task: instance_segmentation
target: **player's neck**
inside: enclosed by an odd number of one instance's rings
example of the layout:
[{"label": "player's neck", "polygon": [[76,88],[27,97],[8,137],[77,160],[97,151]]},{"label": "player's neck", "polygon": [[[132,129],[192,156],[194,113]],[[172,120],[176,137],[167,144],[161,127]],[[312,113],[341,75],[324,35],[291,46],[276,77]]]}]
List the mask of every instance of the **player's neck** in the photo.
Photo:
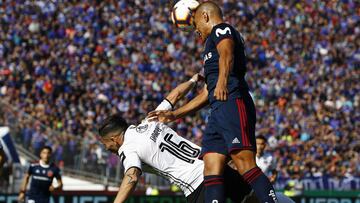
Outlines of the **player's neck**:
[{"label": "player's neck", "polygon": [[259,157],[263,156],[264,152],[259,152],[261,153],[256,153],[256,156]]},{"label": "player's neck", "polygon": [[49,162],[50,161],[46,162],[42,160],[39,161],[39,162],[42,167],[48,167],[49,166]]},{"label": "player's neck", "polygon": [[222,24],[220,23],[224,23],[223,19],[219,18],[217,18],[213,19],[210,23],[212,28],[216,26],[217,25]]}]

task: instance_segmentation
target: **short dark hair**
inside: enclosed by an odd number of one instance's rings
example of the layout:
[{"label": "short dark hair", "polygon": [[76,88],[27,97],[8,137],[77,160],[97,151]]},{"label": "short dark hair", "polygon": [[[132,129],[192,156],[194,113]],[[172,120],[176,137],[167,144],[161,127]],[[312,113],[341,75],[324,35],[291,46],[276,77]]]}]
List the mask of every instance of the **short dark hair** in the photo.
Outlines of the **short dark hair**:
[{"label": "short dark hair", "polygon": [[258,135],[257,137],[256,135],[256,139],[261,139],[265,141],[266,144],[267,142],[267,141],[266,137],[262,135]]},{"label": "short dark hair", "polygon": [[51,154],[52,152],[52,148],[49,146],[43,146],[40,151],[41,153],[44,149],[48,149],[50,152]]},{"label": "short dark hair", "polygon": [[121,115],[117,114],[115,114],[109,117],[108,117],[101,122],[98,129],[99,134],[101,137],[105,137],[108,133],[116,131],[120,131],[121,132],[125,131],[128,127],[129,126],[125,119],[123,119]]}]

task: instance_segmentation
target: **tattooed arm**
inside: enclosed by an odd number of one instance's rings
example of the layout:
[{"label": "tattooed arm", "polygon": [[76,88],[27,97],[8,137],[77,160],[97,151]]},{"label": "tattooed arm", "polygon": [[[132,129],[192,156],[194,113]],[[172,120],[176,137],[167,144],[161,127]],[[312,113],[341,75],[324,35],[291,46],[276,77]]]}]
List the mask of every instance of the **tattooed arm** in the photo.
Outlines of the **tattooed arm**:
[{"label": "tattooed arm", "polygon": [[125,174],[118,192],[116,197],[114,201],[114,203],[124,203],[126,200],[131,194],[135,188],[138,181],[140,174],[141,176],[141,171],[139,168],[133,167],[127,170]]}]

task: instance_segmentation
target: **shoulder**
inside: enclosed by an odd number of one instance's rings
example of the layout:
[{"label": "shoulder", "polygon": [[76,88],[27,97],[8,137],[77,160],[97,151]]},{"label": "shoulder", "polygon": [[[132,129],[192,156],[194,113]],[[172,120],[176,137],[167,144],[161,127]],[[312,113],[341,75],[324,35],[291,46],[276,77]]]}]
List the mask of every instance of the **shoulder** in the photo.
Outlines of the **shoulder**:
[{"label": "shoulder", "polygon": [[220,37],[224,35],[232,35],[235,30],[230,24],[225,23],[221,23],[213,27],[211,35],[214,37]]},{"label": "shoulder", "polygon": [[55,170],[60,170],[60,169],[55,163],[51,163],[50,166],[52,168],[57,169]]},{"label": "shoulder", "polygon": [[269,161],[273,160],[273,155],[270,153],[265,153],[264,155],[264,159],[268,160]]},{"label": "shoulder", "polygon": [[30,163],[30,167],[36,167],[40,166],[39,161],[33,161]]},{"label": "shoulder", "polygon": [[147,122],[149,121],[145,120],[143,122],[136,126],[137,125],[133,125],[129,126],[125,133],[125,136],[129,136],[137,134],[141,134],[144,133],[148,131],[150,127],[152,122]]}]

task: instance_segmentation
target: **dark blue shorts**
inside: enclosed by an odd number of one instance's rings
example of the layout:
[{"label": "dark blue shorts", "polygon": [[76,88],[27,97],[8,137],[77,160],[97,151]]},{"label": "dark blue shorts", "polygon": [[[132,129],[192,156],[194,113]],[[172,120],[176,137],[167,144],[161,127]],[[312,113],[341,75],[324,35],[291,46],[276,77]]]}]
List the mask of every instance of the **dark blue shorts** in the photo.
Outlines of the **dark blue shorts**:
[{"label": "dark blue shorts", "polygon": [[29,195],[28,195],[26,198],[26,199],[25,203],[49,203],[50,201],[50,197],[46,196]]},{"label": "dark blue shorts", "polygon": [[207,153],[211,153],[214,152],[226,155],[235,150],[249,150],[256,151],[255,133],[256,115],[255,105],[249,93],[243,93],[241,97],[239,98],[230,99],[212,111],[206,128],[202,142],[202,149],[200,159]]}]

